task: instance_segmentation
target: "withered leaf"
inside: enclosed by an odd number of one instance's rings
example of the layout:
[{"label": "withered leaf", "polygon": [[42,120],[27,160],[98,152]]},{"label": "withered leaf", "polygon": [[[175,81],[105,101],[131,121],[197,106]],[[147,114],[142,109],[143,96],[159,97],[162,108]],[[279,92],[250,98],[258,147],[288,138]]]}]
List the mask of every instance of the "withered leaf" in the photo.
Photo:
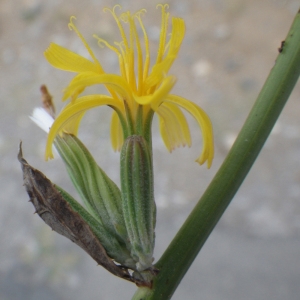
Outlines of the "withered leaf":
[{"label": "withered leaf", "polygon": [[148,283],[142,282],[131,276],[126,268],[115,264],[113,260],[108,256],[104,248],[89,226],[77,212],[73,210],[69,203],[65,200],[55,186],[43,173],[29,165],[23,157],[21,143],[18,155],[18,160],[20,161],[23,173],[24,184],[31,201],[36,209],[36,213],[43,219],[46,224],[50,226],[53,230],[69,239],[86,251],[98,264],[102,266],[114,275],[135,283],[140,286],[150,284]]},{"label": "withered leaf", "polygon": [[46,85],[42,85],[40,88],[40,89],[42,96],[42,101],[43,107],[48,113],[48,114],[54,118],[55,118],[55,109],[54,104],[52,100],[52,97],[48,91]]}]

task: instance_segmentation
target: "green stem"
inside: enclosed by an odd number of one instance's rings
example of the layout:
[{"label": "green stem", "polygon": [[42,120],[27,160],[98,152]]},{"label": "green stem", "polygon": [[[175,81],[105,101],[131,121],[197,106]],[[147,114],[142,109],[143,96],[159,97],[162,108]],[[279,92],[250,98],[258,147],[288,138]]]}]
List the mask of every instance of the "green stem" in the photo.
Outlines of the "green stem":
[{"label": "green stem", "polygon": [[246,176],[264,144],[286,102],[298,79],[300,72],[300,12],[299,10],[284,43],[282,50],[279,54],[275,64],[268,77],[236,141],[222,165],[204,194],[165,252],[156,265],[160,272],[154,281],[152,290],[143,288],[138,290],[132,299],[147,300],[151,299],[160,300],[170,299],[182,279],[213,229],[219,220]]}]

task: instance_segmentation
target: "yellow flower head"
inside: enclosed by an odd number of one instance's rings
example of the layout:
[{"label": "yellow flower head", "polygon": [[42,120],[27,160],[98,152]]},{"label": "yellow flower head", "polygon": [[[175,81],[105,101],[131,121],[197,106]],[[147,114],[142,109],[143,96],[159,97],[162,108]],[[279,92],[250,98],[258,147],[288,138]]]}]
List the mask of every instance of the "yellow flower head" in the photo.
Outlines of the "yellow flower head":
[{"label": "yellow flower head", "polygon": [[[205,161],[210,168],[214,154],[212,126],[209,117],[200,107],[188,100],[170,93],[176,81],[175,77],[167,74],[177,56],[185,33],[185,25],[183,19],[173,17],[171,32],[168,36],[169,13],[166,11],[169,5],[160,5],[162,16],[159,45],[155,63],[150,70],[150,57],[148,36],[142,21],[141,17],[145,10],[132,14],[128,11],[117,16],[116,11],[117,5],[112,10],[104,9],[110,12],[116,22],[119,29],[122,41],[112,45],[97,36],[99,45],[106,46],[118,55],[120,70],[120,75],[105,72],[89,46],[74,24],[74,17],[70,18],[69,28],[75,31],[85,46],[92,60],[90,60],[56,44],[52,43],[45,52],[45,56],[49,63],[56,68],[77,73],[64,91],[63,100],[70,99],[53,124],[49,132],[46,149],[46,159],[53,157],[52,150],[52,144],[56,135],[63,131],[77,135],[80,121],[86,111],[97,106],[107,105],[114,109],[111,124],[111,135],[112,145],[115,150],[120,150],[124,140],[129,136],[135,134],[143,135],[150,144],[151,138],[151,125],[154,112],[158,115],[161,135],[167,148],[170,151],[179,146],[191,145],[190,131],[185,117],[180,108],[182,108],[189,112],[197,121],[202,131],[203,139],[203,150],[197,161],[202,165]],[[105,85],[109,95],[96,95],[79,96],[86,88],[98,84]],[[126,35],[123,25],[129,26],[129,34]],[[138,34],[137,26],[141,27],[142,37]]]}]

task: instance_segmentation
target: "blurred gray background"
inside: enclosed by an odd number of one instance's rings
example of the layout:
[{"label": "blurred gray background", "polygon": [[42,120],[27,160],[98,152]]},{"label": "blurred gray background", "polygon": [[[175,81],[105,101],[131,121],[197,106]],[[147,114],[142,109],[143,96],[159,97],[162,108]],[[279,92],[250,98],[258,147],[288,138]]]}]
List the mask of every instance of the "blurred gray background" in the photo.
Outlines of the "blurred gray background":
[{"label": "blurred gray background", "polygon": [[[110,50],[98,48],[92,36],[95,33],[111,42],[119,39],[117,28],[111,16],[101,11],[103,7],[120,3],[125,10],[148,9],[144,19],[150,37],[153,55],[158,41],[160,12],[154,8],[158,1],[129,1],[89,0],[83,1],[1,0],[0,5],[0,102],[0,173],[1,204],[0,217],[0,300],[97,299],[130,299],[137,287],[115,277],[99,266],[77,246],[50,230],[34,212],[22,183],[22,174],[16,157],[20,139],[22,139],[24,155],[28,162],[45,173],[49,178],[77,197],[60,159],[45,162],[43,158],[46,135],[28,119],[33,109],[40,104],[39,86],[46,83],[59,111],[62,107],[61,94],[73,75],[53,68],[43,58],[43,52],[52,41],[84,55],[85,50],[74,32],[69,31],[67,25],[71,14],[77,17],[76,24],[92,47],[100,61],[109,72],[116,72],[118,68],[117,58]],[[299,6],[299,0],[197,0],[188,1],[170,0],[170,15],[183,17],[186,22],[186,36],[178,58],[170,72],[179,78],[174,92],[198,103],[210,116],[214,127],[216,153],[212,168],[208,170],[194,162],[201,149],[201,139],[196,123],[190,118],[193,140],[192,148],[177,149],[170,155],[165,148],[159,135],[155,118],[153,133],[156,202],[158,207],[155,259],[159,258],[201,195],[221,164],[244,121],[275,61],[281,42],[285,37]],[[299,120],[300,106],[300,85],[298,84],[265,146],[246,180],[174,295],[173,299],[205,300],[248,299],[297,300],[300,294],[300,128]],[[118,153],[114,153],[110,147],[109,134],[110,108],[100,108],[86,114],[79,135],[107,173],[118,182]]]}]

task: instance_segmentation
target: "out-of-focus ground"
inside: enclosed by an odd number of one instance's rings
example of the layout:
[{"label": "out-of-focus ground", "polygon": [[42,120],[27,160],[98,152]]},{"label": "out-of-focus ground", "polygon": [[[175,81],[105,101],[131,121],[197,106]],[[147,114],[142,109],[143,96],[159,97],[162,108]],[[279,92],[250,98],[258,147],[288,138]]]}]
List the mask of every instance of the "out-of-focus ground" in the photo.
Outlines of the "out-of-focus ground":
[{"label": "out-of-focus ground", "polygon": [[[67,85],[73,75],[52,68],[43,57],[43,52],[52,41],[85,55],[84,48],[75,33],[68,30],[67,24],[71,15],[77,16],[76,24],[84,35],[107,70],[117,72],[118,66],[116,56],[106,49],[100,49],[91,35],[95,33],[111,42],[120,39],[111,16],[101,11],[103,7],[120,3],[125,10],[148,9],[144,20],[150,35],[153,54],[158,40],[160,13],[155,8],[157,1],[81,1],[1,0],[0,5],[0,102],[0,189],[1,193],[0,228],[0,300],[95,299],[129,299],[136,289],[134,285],[116,278],[100,267],[77,246],[50,230],[34,212],[22,183],[22,174],[16,157],[20,138],[23,142],[24,156],[31,164],[45,173],[50,179],[76,195],[59,158],[48,162],[43,161],[45,134],[28,119],[33,108],[40,103],[40,84],[46,84],[54,97],[58,110],[63,106],[60,101],[63,88]],[[201,150],[201,138],[196,123],[189,118],[194,140],[191,149],[179,149],[169,155],[162,142],[155,123],[153,133],[156,202],[158,207],[157,234],[155,258],[158,259],[203,192],[220,165],[244,121],[276,59],[281,42],[285,37],[299,6],[299,0],[219,0],[169,1],[171,15],[180,16],[186,20],[186,35],[180,54],[171,71],[179,78],[174,92],[198,103],[210,116],[214,127],[216,154],[212,168],[199,167],[194,161]],[[299,299],[300,287],[300,85],[298,84],[252,170],[176,292],[173,299],[205,300],[248,299],[266,300]],[[109,138],[110,108],[99,108],[85,116],[79,135],[97,158],[100,164],[114,180],[118,181],[118,155],[111,150]]]}]

